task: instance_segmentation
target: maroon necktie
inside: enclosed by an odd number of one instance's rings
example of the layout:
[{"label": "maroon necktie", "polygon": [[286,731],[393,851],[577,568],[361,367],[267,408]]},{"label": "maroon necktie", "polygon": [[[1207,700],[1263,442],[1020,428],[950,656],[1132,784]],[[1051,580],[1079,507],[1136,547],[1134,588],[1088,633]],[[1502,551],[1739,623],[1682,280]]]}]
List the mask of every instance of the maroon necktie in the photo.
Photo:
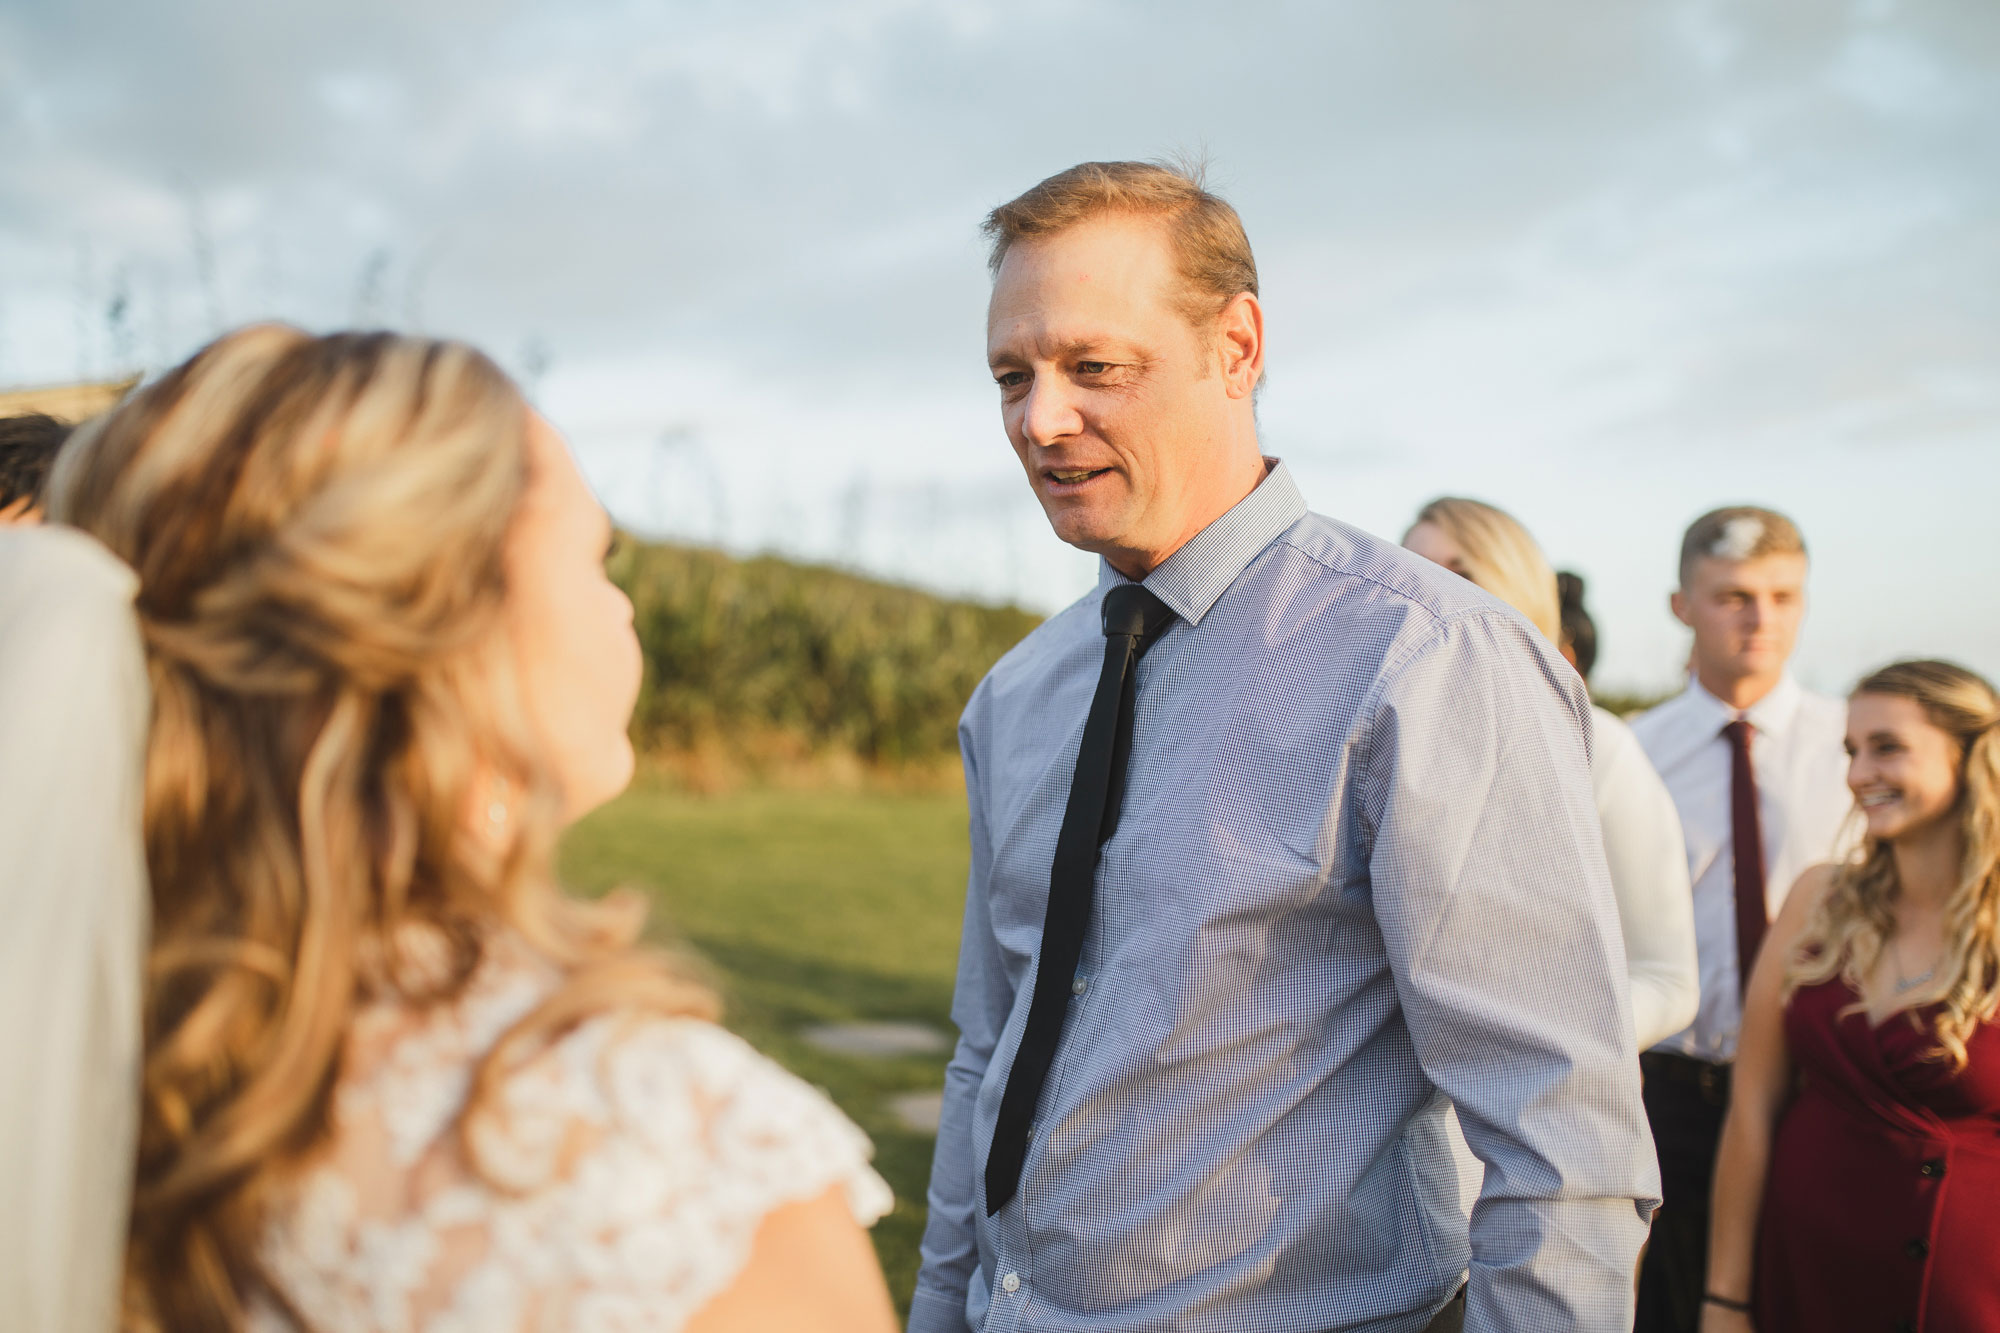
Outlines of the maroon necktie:
[{"label": "maroon necktie", "polygon": [[1734,869],[1734,897],[1740,989],[1747,989],[1752,968],[1768,925],[1765,891],[1766,873],[1756,786],[1751,754],[1752,723],[1738,718],[1723,729],[1732,753],[1731,784],[1732,846]]}]

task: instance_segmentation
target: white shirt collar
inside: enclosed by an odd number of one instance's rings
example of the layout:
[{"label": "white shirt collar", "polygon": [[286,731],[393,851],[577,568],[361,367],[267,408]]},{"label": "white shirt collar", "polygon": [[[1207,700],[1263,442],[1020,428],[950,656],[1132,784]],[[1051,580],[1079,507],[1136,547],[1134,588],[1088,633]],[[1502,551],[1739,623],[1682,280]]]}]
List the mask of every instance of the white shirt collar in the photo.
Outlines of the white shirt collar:
[{"label": "white shirt collar", "polygon": [[1788,671],[1764,697],[1740,713],[1706,690],[1691,672],[1684,692],[1660,706],[1670,724],[1657,730],[1655,742],[1648,747],[1658,768],[1674,767],[1717,738],[1725,726],[1740,716],[1748,720],[1758,732],[1775,740],[1786,735],[1798,714],[1804,690]]},{"label": "white shirt collar", "polygon": [[1740,717],[1748,720],[1758,732],[1774,737],[1782,736],[1796,717],[1803,692],[1796,679],[1787,671],[1767,694],[1746,709],[1737,711],[1705,689],[1691,674],[1687,692],[1694,696],[1693,705],[1705,715],[1715,717],[1715,731]]}]

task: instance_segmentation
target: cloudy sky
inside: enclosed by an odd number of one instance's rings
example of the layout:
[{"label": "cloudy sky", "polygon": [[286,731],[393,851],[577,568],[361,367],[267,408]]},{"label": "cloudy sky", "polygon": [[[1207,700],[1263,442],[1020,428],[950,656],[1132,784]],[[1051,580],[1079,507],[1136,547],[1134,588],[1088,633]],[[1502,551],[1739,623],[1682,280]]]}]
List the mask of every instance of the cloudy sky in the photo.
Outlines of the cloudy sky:
[{"label": "cloudy sky", "polygon": [[1991,0],[1246,0],[1234,5],[1092,0],[831,0],[712,3],[489,0],[187,0],[174,6],[78,0],[0,0],[0,386],[163,367],[226,325],[273,315],[320,327],[383,323],[474,339],[519,373],[574,442],[613,511],[637,528],[834,560],[938,587],[1055,608],[1082,591],[1095,565],[1049,536],[1006,448],[982,354],[986,279],[975,227],[985,209],[1074,160],[1205,151],[1258,249],[1271,336],[1265,448],[1291,460],[1315,508],[1393,537],[1430,495],[1472,494],[1516,511],[1559,563],[1586,573],[1606,643],[1601,684],[1661,687],[1686,649],[1664,606],[1680,528],[1705,507],[1750,499],[1792,511],[1815,548],[1815,601],[1800,670],[1830,690],[1894,654],[1945,653],[2000,673],[2000,81],[2000,7]]}]

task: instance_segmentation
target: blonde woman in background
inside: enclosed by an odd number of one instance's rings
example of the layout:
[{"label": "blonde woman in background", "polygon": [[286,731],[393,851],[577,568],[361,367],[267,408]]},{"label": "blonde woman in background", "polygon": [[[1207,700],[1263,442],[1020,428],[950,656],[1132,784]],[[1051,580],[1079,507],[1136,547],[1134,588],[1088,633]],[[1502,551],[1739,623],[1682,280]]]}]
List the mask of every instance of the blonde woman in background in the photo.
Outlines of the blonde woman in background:
[{"label": "blonde woman in background", "polygon": [[1836,1328],[1952,1333],[2000,1329],[2000,1035],[2000,695],[1980,676],[1947,662],[1911,660],[1864,677],[1848,701],[1847,782],[1866,826],[1858,857],[1808,869],[1786,899],[1753,968],[1715,1175],[1703,1333],[1815,1333]]},{"label": "blonde woman in background", "polygon": [[861,1134],[826,1101],[713,1024],[709,992],[631,945],[640,921],[629,903],[582,905],[556,890],[550,857],[559,828],[623,788],[634,762],[624,731],[641,673],[629,604],[601,568],[611,530],[559,438],[488,359],[464,346],[377,334],[323,337],[267,325],[224,337],[80,433],[63,454],[50,490],[51,515],[92,533],[133,569],[154,702],[142,804],[152,895],[138,1160],[125,1279],[125,1326],[145,1330],[582,1329],[882,1333],[894,1318],[863,1228],[890,1204]]},{"label": "blonde woman in background", "polygon": [[[1695,1015],[1699,997],[1690,881],[1680,820],[1670,796],[1626,724],[1602,708],[1596,708],[1592,779],[1626,949],[1632,1013],[1641,1051],[1685,1028]],[[1423,507],[1402,541],[1406,548],[1457,573],[1522,613],[1552,643],[1562,646],[1557,578],[1537,544],[1519,521],[1498,508],[1473,500],[1443,497]]]}]

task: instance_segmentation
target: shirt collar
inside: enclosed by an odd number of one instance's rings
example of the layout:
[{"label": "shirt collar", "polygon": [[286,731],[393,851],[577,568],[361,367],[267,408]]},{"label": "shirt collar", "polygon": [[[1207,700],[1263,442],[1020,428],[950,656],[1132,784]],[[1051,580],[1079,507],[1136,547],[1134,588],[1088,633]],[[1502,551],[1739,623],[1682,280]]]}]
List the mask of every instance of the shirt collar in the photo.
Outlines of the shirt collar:
[{"label": "shirt collar", "polygon": [[1740,716],[1748,720],[1758,733],[1775,738],[1783,736],[1797,714],[1803,691],[1795,679],[1787,671],[1765,696],[1740,713],[1706,690],[1696,678],[1690,677],[1688,693],[1703,717],[1712,719],[1717,732]]},{"label": "shirt collar", "polygon": [[[1266,456],[1267,473],[1255,490],[1197,534],[1144,579],[1143,584],[1188,624],[1195,626],[1258,555],[1308,512],[1303,498],[1283,461]],[[1107,560],[1100,560],[1100,588],[1127,581]]]}]

